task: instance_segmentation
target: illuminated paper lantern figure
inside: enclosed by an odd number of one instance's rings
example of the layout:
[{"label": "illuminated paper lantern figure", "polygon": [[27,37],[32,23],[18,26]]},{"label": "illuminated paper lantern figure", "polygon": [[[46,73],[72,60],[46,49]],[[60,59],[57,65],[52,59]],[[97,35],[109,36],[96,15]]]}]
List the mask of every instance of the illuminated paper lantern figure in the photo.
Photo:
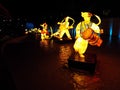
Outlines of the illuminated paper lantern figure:
[{"label": "illuminated paper lantern figure", "polygon": [[41,33],[41,39],[48,39],[49,37],[48,26],[46,22],[40,25],[41,27],[42,25],[42,29],[40,33]]},{"label": "illuminated paper lantern figure", "polygon": [[[57,36],[60,40],[63,40],[63,35],[66,34],[67,38],[71,40],[72,39],[70,34],[69,30],[73,28],[73,25],[75,21],[74,20],[74,19],[68,16],[66,17],[62,20],[63,21],[56,23],[60,26],[59,27],[57,32],[53,34],[53,36]],[[72,20],[72,24],[70,24],[69,20]]]},{"label": "illuminated paper lantern figure", "polygon": [[101,23],[101,20],[99,16],[95,15],[94,15],[98,20],[99,21],[96,25],[95,23],[91,21],[91,16],[92,18],[93,14],[89,12],[81,12],[81,16],[82,16],[84,20],[78,23],[76,27],[76,34],[75,38],[76,40],[73,46],[75,51],[79,53],[80,57],[85,57],[84,54],[86,51],[89,43],[91,45],[100,47],[103,41],[102,40],[99,35],[99,34],[103,33],[103,30],[99,28],[99,24]]}]

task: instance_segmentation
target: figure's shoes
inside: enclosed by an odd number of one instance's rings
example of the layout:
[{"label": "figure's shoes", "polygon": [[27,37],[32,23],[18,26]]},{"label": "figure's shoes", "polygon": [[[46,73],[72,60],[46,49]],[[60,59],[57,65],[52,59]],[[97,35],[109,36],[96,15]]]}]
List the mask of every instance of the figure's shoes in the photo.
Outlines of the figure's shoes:
[{"label": "figure's shoes", "polygon": [[72,38],[68,38],[71,40],[72,40]]},{"label": "figure's shoes", "polygon": [[60,42],[61,41],[64,39],[60,38]]},{"label": "figure's shoes", "polygon": [[80,56],[80,57],[84,58],[85,57],[82,53]]}]

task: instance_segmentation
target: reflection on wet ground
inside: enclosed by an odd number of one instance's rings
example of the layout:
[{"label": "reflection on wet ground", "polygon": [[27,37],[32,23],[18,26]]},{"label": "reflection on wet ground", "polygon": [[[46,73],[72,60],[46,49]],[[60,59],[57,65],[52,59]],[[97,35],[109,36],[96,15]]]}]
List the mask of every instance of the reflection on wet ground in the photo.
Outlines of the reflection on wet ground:
[{"label": "reflection on wet ground", "polygon": [[[59,60],[58,58],[59,65],[62,71],[63,69],[64,73],[64,74],[68,75],[70,79],[69,78],[69,82],[73,87],[73,89],[71,90],[102,90],[102,85],[103,87],[102,83],[103,84],[101,80],[98,72],[97,72],[93,75],[89,74],[88,72],[77,69],[76,68],[70,69],[68,65],[68,60],[71,55],[72,55],[73,49],[73,42],[69,43],[59,45],[61,44],[57,45],[59,46],[58,49],[59,49],[58,51],[59,55],[58,53]],[[40,45],[46,48],[50,48],[49,47],[50,44],[48,44],[52,42],[52,47],[54,42],[55,43],[53,40],[50,42],[48,41],[50,40],[44,40],[44,44],[43,41],[40,41],[41,44]],[[46,41],[48,43],[46,44]],[[45,46],[47,45],[48,45],[49,46]]]},{"label": "reflection on wet ground", "polygon": [[[116,89],[116,87],[120,89],[119,84],[120,84],[118,68],[119,68],[119,57],[118,53],[120,48],[118,47],[116,50],[116,46],[119,46],[118,43],[115,44],[115,48],[114,45],[110,46],[106,43],[103,44],[100,48],[96,47],[89,46],[87,52],[90,53],[95,53],[97,56],[97,64],[95,72],[93,75],[89,74],[88,72],[73,68],[74,69],[70,69],[68,65],[68,58],[74,53],[73,46],[74,41],[72,41],[68,43],[59,43],[54,41],[53,39],[49,40],[32,40],[24,39],[21,43],[21,40],[19,43],[14,41],[15,42],[10,42],[5,45],[4,44],[4,49],[1,49],[5,52],[2,52],[3,56],[4,64],[7,68],[10,73],[14,83],[17,90],[111,90]],[[106,42],[106,38],[104,41]],[[5,76],[3,79],[6,78]],[[112,82],[110,82],[113,81],[113,85]],[[10,83],[9,81],[8,84]]]}]

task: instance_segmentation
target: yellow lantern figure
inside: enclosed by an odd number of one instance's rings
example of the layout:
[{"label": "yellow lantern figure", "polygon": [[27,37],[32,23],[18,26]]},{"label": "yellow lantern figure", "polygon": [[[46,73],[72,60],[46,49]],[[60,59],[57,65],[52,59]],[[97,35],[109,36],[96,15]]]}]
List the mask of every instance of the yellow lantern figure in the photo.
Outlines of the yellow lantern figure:
[{"label": "yellow lantern figure", "polygon": [[41,25],[43,29],[41,31],[41,39],[48,39],[49,37],[48,26],[46,22],[40,25],[40,27]]},{"label": "yellow lantern figure", "polygon": [[92,18],[93,14],[89,12],[81,12],[81,16],[82,16],[84,20],[78,23],[76,27],[76,34],[75,38],[76,40],[73,46],[74,50],[79,53],[80,57],[85,57],[84,54],[86,52],[88,45],[89,44],[95,46],[95,45],[99,47],[100,45],[101,47],[102,41],[102,40],[98,34],[101,34],[101,31],[98,25],[101,23],[101,20],[99,16],[95,15],[96,17],[99,21],[96,25],[95,23],[91,21],[91,16]]},{"label": "yellow lantern figure", "polygon": [[[72,39],[70,34],[69,29],[72,29],[73,27],[74,21],[75,23],[74,19],[68,16],[66,17],[62,20],[62,21],[57,23],[59,26],[59,28],[57,32],[53,34],[54,36],[59,35],[58,39],[59,38],[61,40],[63,40],[63,36],[65,33],[67,37],[69,37],[67,38],[71,40]],[[69,19],[70,20],[72,20],[72,24],[70,25]]]}]

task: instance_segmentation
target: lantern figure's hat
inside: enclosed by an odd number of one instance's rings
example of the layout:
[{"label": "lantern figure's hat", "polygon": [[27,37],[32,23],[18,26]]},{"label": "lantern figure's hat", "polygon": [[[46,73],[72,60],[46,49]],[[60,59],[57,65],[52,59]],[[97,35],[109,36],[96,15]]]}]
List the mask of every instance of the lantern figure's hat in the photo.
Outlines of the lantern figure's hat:
[{"label": "lantern figure's hat", "polygon": [[84,17],[89,17],[93,16],[92,13],[88,12],[81,12],[81,16]]}]

